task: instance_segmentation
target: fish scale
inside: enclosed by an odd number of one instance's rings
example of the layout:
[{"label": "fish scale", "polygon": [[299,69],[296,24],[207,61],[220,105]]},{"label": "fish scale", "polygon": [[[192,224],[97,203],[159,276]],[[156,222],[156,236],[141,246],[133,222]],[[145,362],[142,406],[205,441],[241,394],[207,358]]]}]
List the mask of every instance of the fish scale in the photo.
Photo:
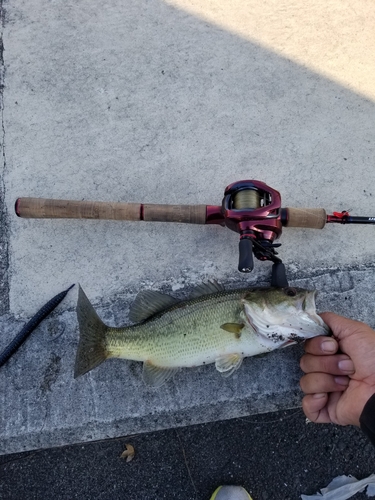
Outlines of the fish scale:
[{"label": "fish scale", "polygon": [[182,305],[174,306],[157,317],[142,324],[120,329],[109,329],[106,339],[106,347],[113,357],[117,357],[136,360],[148,360],[156,364],[175,367],[188,366],[194,366],[197,362],[196,357],[200,355],[203,358],[215,360],[219,355],[235,348],[241,352],[241,341],[233,334],[220,329],[221,324],[231,322],[235,323],[241,321],[240,314],[242,309],[240,301],[244,294],[236,292],[219,292],[210,296],[193,299]]}]

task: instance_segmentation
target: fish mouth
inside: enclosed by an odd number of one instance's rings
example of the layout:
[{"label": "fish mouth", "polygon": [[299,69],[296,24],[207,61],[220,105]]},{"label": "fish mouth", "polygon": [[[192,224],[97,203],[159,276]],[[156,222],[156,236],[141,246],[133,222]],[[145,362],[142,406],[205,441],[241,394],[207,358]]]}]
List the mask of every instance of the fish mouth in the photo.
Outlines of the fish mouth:
[{"label": "fish mouth", "polygon": [[327,335],[330,331],[329,327],[325,324],[323,320],[316,310],[316,305],[315,301],[317,293],[316,290],[307,292],[306,296],[302,303],[302,309],[301,320],[303,323],[306,322],[306,328],[311,330],[311,335],[305,332],[305,338],[309,338],[313,336],[320,335]]},{"label": "fish mouth", "polygon": [[316,291],[308,291],[305,295],[296,301],[292,306],[281,303],[278,305],[270,306],[265,303],[261,306],[257,304],[246,302],[244,304],[244,316],[249,325],[260,338],[262,342],[273,345],[277,344],[279,347],[306,340],[306,339],[321,335],[326,335],[330,332],[328,327],[317,313],[315,303]]}]

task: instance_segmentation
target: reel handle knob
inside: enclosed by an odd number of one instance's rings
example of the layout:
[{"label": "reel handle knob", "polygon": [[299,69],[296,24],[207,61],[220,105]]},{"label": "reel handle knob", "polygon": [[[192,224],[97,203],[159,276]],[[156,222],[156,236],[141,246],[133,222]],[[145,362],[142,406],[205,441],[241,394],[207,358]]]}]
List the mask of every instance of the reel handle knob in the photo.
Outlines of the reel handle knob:
[{"label": "reel handle knob", "polygon": [[249,237],[241,237],[239,244],[239,259],[238,270],[241,272],[248,273],[252,271],[254,267],[253,252],[253,248],[252,239]]}]

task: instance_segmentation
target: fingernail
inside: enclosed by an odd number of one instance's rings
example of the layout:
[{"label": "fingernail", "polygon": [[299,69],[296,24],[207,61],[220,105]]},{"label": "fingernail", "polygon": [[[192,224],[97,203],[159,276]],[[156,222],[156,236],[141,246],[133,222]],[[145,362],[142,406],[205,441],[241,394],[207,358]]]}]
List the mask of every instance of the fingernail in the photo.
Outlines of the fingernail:
[{"label": "fingernail", "polygon": [[347,377],[342,376],[338,376],[334,378],[334,379],[337,384],[347,386],[349,383],[349,378]]},{"label": "fingernail", "polygon": [[354,373],[355,369],[352,360],[348,359],[349,360],[343,360],[339,361],[338,365],[339,369],[345,372],[350,373]]},{"label": "fingernail", "polygon": [[323,352],[331,353],[335,353],[337,349],[336,344],[336,342],[332,340],[327,340],[323,342],[321,347]]},{"label": "fingernail", "polygon": [[320,399],[326,397],[327,394],[325,393],[315,393],[314,395],[313,393],[313,398],[316,399]]}]

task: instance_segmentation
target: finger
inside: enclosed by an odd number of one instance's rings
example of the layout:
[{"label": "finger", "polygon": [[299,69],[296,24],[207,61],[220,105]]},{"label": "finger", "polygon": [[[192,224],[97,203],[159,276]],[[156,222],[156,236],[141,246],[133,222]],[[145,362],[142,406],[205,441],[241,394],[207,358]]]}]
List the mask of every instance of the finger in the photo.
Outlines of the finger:
[{"label": "finger", "polygon": [[314,372],[303,376],[300,380],[300,386],[302,390],[305,394],[323,393],[327,392],[344,391],[347,387],[349,383],[349,377],[345,376],[336,376],[325,373]]},{"label": "finger", "polygon": [[306,395],[302,400],[302,407],[305,414],[307,418],[313,422],[318,423],[329,423],[331,422],[327,408],[328,398],[328,393],[315,393],[317,394]]},{"label": "finger", "polygon": [[308,373],[321,372],[333,375],[350,375],[355,372],[354,363],[347,355],[343,354],[328,356],[320,356],[309,354],[302,355],[300,362],[300,366],[303,372]]},{"label": "finger", "polygon": [[363,329],[363,327],[369,328],[361,322],[349,319],[331,312],[325,312],[320,315],[325,323],[327,324],[332,331],[335,337],[341,340],[359,330]]},{"label": "finger", "polygon": [[337,406],[340,399],[342,395],[342,392],[331,392],[333,393],[329,394],[329,399],[327,403],[327,411],[329,415],[332,422],[336,424],[340,424],[337,413]]},{"label": "finger", "polygon": [[339,348],[338,343],[334,338],[330,337],[319,336],[306,340],[304,346],[305,352],[315,355],[331,355],[337,352]]}]

